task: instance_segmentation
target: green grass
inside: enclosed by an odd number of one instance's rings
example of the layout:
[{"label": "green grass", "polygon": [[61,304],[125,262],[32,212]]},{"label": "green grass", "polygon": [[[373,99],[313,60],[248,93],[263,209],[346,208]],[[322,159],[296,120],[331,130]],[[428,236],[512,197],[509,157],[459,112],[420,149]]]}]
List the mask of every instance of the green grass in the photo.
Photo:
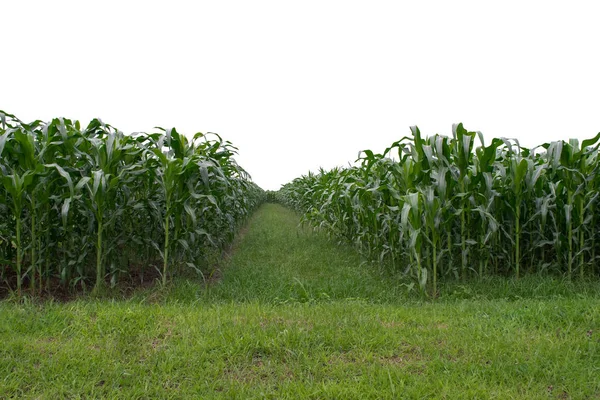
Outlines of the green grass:
[{"label": "green grass", "polygon": [[0,302],[0,398],[358,398],[442,398],[453,399],[492,398],[505,399],[600,398],[600,302],[596,283],[568,282],[555,278],[527,277],[519,281],[494,279],[466,284],[447,281],[442,287],[442,297],[433,303],[401,283],[391,274],[366,264],[348,247],[328,241],[323,235],[297,228],[298,220],[293,213],[276,205],[266,205],[257,212],[223,271],[223,279],[207,290],[195,282],[177,281],[167,291],[144,290],[125,300],[83,298],[70,303]]},{"label": "green grass", "polygon": [[365,299],[371,301],[387,301],[399,299],[406,290],[384,274],[376,274],[372,268],[366,266],[354,250],[349,247],[341,247],[319,234],[313,234],[309,228],[301,229],[296,214],[278,205],[267,204],[255,214],[249,230],[243,234],[243,240],[234,246],[235,251],[221,282],[211,289],[210,298],[214,301],[255,301],[271,303],[300,302],[322,300]]}]

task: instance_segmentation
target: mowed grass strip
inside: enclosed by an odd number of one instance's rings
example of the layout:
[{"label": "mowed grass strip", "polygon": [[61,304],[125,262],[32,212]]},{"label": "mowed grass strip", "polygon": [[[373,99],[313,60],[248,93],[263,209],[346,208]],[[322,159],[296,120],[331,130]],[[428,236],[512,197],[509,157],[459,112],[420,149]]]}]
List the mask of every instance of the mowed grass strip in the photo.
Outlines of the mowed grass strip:
[{"label": "mowed grass strip", "polygon": [[311,228],[299,226],[299,216],[288,209],[276,204],[265,204],[255,214],[242,240],[235,244],[233,253],[225,269],[223,279],[210,289],[210,298],[214,301],[257,301],[275,303],[294,301],[307,301],[341,299],[366,299],[370,301],[393,301],[404,297],[406,290],[387,274],[382,273],[375,268],[366,265],[356,251],[349,246],[339,245],[322,234],[313,232]]},{"label": "mowed grass strip", "polygon": [[[462,285],[446,286],[451,295],[431,303],[400,288],[372,267],[363,265],[350,249],[329,242],[322,236],[296,229],[297,217],[278,206],[268,205],[260,209],[230,259],[221,282],[206,290],[194,283],[178,281],[166,292],[146,291],[124,301],[82,299],[69,303],[0,302],[0,398],[357,398],[450,398],[592,399],[600,396],[599,370],[600,366],[600,301],[590,286],[570,287],[545,278],[500,286],[488,299],[482,294],[492,286],[473,285],[469,293]],[[512,285],[524,296],[528,284],[532,296],[503,298],[504,289]],[[340,268],[344,264],[338,280],[331,269]],[[370,297],[378,289],[385,294]]]}]

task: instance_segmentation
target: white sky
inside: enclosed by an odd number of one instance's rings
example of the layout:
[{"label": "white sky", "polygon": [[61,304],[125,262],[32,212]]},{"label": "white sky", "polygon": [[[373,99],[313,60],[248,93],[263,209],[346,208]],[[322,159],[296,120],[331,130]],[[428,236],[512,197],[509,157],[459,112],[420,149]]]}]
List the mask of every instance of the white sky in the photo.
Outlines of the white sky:
[{"label": "white sky", "polygon": [[239,162],[262,188],[272,189],[320,166],[328,168],[355,160],[359,150],[368,148],[380,152],[394,141],[410,133],[409,126],[417,124],[424,134],[450,134],[452,123],[463,122],[468,130],[481,130],[488,139],[497,136],[516,137],[529,147],[549,140],[593,137],[600,129],[600,3],[593,1],[354,1],[134,1],[0,1],[0,38],[3,48],[0,64],[0,108],[26,121],[65,116],[85,123],[96,116],[126,132],[151,130],[154,126],[173,127],[190,135],[198,131],[217,132],[240,148]]}]

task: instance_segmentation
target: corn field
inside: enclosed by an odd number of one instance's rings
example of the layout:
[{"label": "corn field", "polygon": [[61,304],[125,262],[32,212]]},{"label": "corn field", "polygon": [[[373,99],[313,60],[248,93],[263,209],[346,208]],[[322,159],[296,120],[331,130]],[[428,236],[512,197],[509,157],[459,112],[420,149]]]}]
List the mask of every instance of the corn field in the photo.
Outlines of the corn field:
[{"label": "corn field", "polygon": [[277,195],[281,201],[302,213],[304,221],[358,247],[367,257],[387,264],[416,280],[422,289],[437,294],[437,281],[441,278],[469,279],[489,275],[518,276],[533,273],[588,277],[598,276],[599,232],[596,213],[600,183],[598,150],[600,135],[580,143],[576,140],[551,142],[531,149],[520,146],[516,139],[496,138],[486,145],[482,133],[467,131],[462,124],[454,125],[452,137],[439,135],[423,138],[417,127],[411,127],[412,135],[395,142],[381,154],[367,150],[362,152],[355,166],[311,173],[283,186]]},{"label": "corn field", "polygon": [[0,284],[10,291],[40,293],[57,285],[69,288],[114,285],[121,279],[158,270],[164,284],[172,274],[190,271],[205,273],[211,256],[231,242],[238,227],[264,199],[264,193],[235,161],[236,148],[215,134],[196,133],[190,140],[173,129],[156,128],[158,132],[127,135],[96,118],[83,129],[77,121],[57,117],[48,123],[40,121],[25,123],[9,113],[0,112]]}]

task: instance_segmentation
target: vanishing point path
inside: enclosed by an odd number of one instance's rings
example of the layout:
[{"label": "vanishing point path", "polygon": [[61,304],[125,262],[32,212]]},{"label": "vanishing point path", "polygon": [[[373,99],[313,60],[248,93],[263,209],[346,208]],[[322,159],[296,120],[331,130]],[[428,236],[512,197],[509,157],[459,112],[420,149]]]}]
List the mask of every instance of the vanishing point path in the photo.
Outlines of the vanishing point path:
[{"label": "vanishing point path", "polygon": [[257,301],[273,303],[325,300],[363,299],[370,302],[395,301],[402,297],[405,290],[389,277],[381,274],[376,267],[366,265],[354,249],[347,245],[340,245],[323,234],[318,234],[308,227],[304,228],[299,226],[299,218],[293,211],[276,204],[266,204],[257,211],[241,234],[242,238],[234,245],[233,254],[223,271],[223,280],[217,285],[220,298],[241,301]]}]

